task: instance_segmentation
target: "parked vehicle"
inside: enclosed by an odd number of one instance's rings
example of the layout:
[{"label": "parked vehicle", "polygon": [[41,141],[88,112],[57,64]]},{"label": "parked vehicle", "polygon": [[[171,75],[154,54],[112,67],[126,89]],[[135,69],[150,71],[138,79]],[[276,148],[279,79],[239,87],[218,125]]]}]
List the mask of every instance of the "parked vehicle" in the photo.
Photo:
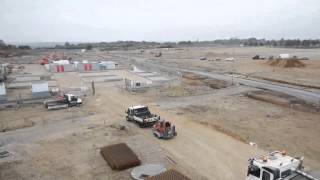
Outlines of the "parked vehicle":
[{"label": "parked vehicle", "polygon": [[147,127],[151,126],[159,120],[160,120],[160,116],[156,115],[157,114],[152,114],[149,110],[148,106],[144,106],[138,105],[136,106],[132,106],[128,108],[125,112],[126,112],[126,119],[127,121],[131,121],[136,123],[141,127]]},{"label": "parked vehicle", "polygon": [[248,169],[246,180],[320,180],[303,171],[303,157],[297,158],[286,155],[285,151],[280,152],[276,151],[268,154],[250,159]]},{"label": "parked vehicle", "polygon": [[65,94],[61,97],[57,97],[59,98],[52,100],[48,100],[44,101],[44,103],[45,107],[49,110],[61,109],[76,106],[80,106],[82,103],[82,99],[73,95],[74,94]]}]

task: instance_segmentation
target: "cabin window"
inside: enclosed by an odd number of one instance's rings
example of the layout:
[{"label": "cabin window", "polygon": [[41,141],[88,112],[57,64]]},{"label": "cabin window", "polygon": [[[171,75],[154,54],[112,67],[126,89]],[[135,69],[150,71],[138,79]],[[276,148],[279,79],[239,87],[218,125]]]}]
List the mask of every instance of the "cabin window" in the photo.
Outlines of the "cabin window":
[{"label": "cabin window", "polygon": [[270,180],[270,174],[268,172],[264,171],[263,170],[262,179],[263,180]]},{"label": "cabin window", "polygon": [[256,176],[254,177],[260,178],[260,168],[254,165],[250,165],[248,168],[248,176],[251,175]]}]

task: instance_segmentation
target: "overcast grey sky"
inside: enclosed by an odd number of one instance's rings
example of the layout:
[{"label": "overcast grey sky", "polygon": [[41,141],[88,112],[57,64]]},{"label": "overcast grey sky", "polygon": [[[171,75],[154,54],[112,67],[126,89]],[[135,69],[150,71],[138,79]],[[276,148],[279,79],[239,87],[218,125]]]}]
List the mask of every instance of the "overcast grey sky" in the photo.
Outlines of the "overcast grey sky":
[{"label": "overcast grey sky", "polygon": [[162,41],[197,40],[210,40],[233,37],[244,38],[250,37],[269,38],[320,38],[320,0],[0,0],[0,38],[8,42],[44,42],[49,41],[54,42],[63,41],[106,41],[129,40]]}]

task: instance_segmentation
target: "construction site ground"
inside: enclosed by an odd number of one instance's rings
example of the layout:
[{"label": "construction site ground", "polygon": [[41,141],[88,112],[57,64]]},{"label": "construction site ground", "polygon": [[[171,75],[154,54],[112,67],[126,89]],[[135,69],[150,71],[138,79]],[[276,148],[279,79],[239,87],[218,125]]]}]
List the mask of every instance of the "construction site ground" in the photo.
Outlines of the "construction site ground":
[{"label": "construction site ground", "polygon": [[[245,179],[248,162],[248,158],[273,150],[287,150],[290,155],[304,155],[306,167],[317,171],[320,170],[320,132],[319,113],[295,109],[284,106],[247,97],[246,93],[259,90],[257,88],[234,84],[210,78],[206,78],[190,73],[182,73],[180,85],[150,88],[146,92],[136,93],[125,90],[123,81],[96,83],[96,95],[88,94],[84,99],[84,104],[80,107],[54,111],[47,111],[42,105],[34,104],[21,107],[2,109],[0,113],[0,128],[5,132],[0,132],[0,151],[9,151],[11,155],[5,158],[0,158],[0,179],[130,179],[130,170],[120,171],[112,171],[100,154],[100,148],[107,145],[124,142],[128,144],[144,164],[151,163],[161,163],[166,165],[167,169],[173,168],[193,179]],[[190,47],[175,49],[162,49],[162,57],[155,58],[153,53],[160,50],[146,50],[142,55],[135,51],[117,51],[111,52],[97,51],[78,53],[73,50],[62,50],[67,54],[71,55],[75,59],[89,59],[94,60],[103,58],[119,62],[124,67],[148,62],[175,67],[195,69],[207,72],[227,73],[233,70],[240,74],[248,74],[256,72],[280,80],[308,85],[319,86],[319,77],[320,55],[319,50],[301,50],[266,48],[251,48],[213,47],[207,48]],[[176,125],[177,135],[174,139],[163,141],[154,137],[151,130],[147,128],[141,129],[136,125],[125,120],[125,111],[127,107],[138,104],[148,105],[151,111],[172,122]],[[311,59],[304,62],[307,66],[303,68],[275,68],[270,66],[263,60],[252,61],[250,57],[257,54],[268,55],[275,55],[284,51],[291,53],[296,52],[298,56],[307,56]],[[72,73],[52,74],[53,78],[61,88],[77,87],[81,86],[81,77],[79,73]],[[210,52],[218,54],[220,58],[232,56],[239,59],[235,62],[223,61],[200,61],[201,57],[206,56]],[[129,77],[138,80],[144,80],[142,76],[137,76],[128,70],[107,71],[102,73],[116,75],[123,78]],[[37,64],[31,65],[25,64],[25,72],[29,67],[32,71],[46,73],[43,66]],[[159,73],[171,76],[171,72],[158,69]],[[37,63],[39,55],[27,57]],[[157,69],[148,69],[145,65],[145,70],[156,71]],[[17,59],[17,64],[24,64]],[[311,91],[319,91],[314,87]],[[257,145],[252,147],[249,142]]]}]

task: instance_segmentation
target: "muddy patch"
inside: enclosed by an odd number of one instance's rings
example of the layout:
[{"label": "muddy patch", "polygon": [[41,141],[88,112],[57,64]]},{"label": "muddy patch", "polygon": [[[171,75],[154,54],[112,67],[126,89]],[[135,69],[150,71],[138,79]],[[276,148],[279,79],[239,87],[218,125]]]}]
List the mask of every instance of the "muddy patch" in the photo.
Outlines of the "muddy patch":
[{"label": "muddy patch", "polygon": [[257,91],[252,91],[245,93],[246,96],[253,99],[271,103],[274,104],[286,107],[297,110],[308,112],[313,112],[320,113],[320,106],[318,105],[308,103],[304,101],[293,96],[288,95],[284,93],[282,93],[266,90],[259,90]]},{"label": "muddy patch", "polygon": [[220,89],[225,88],[231,85],[229,82],[221,80],[210,78],[203,76],[190,73],[186,74],[185,74],[181,77],[183,77],[183,82],[190,85],[195,86],[206,86],[211,88],[212,89]]}]

